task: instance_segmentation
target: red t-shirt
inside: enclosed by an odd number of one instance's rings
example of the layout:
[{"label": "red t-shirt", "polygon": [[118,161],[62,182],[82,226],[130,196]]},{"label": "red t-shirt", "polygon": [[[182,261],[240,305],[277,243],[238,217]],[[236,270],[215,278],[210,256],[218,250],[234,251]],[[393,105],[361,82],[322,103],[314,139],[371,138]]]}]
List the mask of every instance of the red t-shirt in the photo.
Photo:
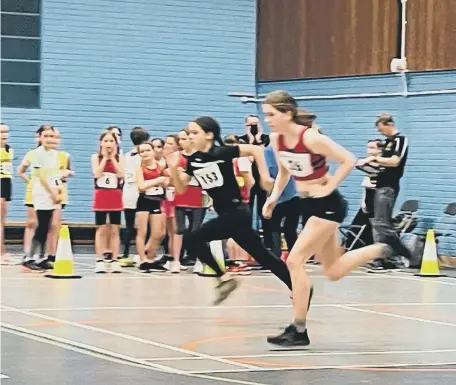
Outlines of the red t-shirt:
[{"label": "red t-shirt", "polygon": [[[199,208],[203,207],[203,193],[202,189],[199,184],[193,176],[192,176],[186,191],[182,194],[175,194],[175,203],[176,207]],[[185,170],[187,166],[187,158],[181,151],[178,168],[179,167]]]}]

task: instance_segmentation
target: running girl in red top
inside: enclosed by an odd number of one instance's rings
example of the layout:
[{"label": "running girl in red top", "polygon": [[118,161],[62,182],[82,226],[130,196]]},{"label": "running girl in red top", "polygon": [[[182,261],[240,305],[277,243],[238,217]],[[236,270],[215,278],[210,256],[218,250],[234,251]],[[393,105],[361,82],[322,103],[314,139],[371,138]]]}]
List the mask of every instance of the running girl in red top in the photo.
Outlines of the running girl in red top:
[{"label": "running girl in red top", "polygon": [[[346,215],[347,205],[337,188],[355,166],[356,159],[350,152],[321,133],[314,123],[315,115],[299,111],[297,103],[291,95],[280,90],[269,94],[263,102],[263,109],[268,125],[272,128],[271,142],[276,154],[279,170],[272,193],[263,207],[264,216],[269,218],[277,201],[291,177],[295,179],[297,192],[302,198],[300,202],[302,210],[309,218],[290,253],[287,261],[292,281],[294,320],[281,335],[268,338],[268,342],[280,346],[306,346],[310,344],[306,326],[306,318],[310,298],[311,284],[305,268],[306,261],[315,253],[322,265],[324,274],[331,280],[337,280],[349,274],[354,268],[382,255],[385,251],[385,244],[376,244],[342,254],[343,250],[338,235],[338,228]],[[331,176],[328,170],[327,159],[335,159],[340,165]]]},{"label": "running girl in red top", "polygon": [[[117,260],[119,252],[120,240],[119,235],[121,220],[121,215],[123,208],[121,184],[124,177],[124,162],[123,157],[118,150],[118,141],[117,137],[113,132],[106,130],[101,135],[99,139],[100,145],[99,152],[92,155],[91,162],[95,185],[93,207],[97,227],[95,241],[95,248],[97,259],[95,273],[105,273],[108,263],[112,273],[121,273],[121,267]],[[107,249],[112,250],[112,261],[105,263],[103,256]],[[109,239],[106,233],[108,224],[111,226]]]},{"label": "running girl in red top", "polygon": [[[136,211],[136,221],[137,229],[136,246],[140,261],[139,269],[144,272],[149,272],[154,270],[163,271],[163,269],[157,269],[156,262],[149,262],[156,257],[157,251],[165,234],[165,229],[163,225],[163,218],[161,208],[162,201],[165,197],[165,190],[169,183],[169,178],[164,176],[164,172],[156,160],[152,144],[148,142],[138,146],[138,153],[141,158],[141,164],[136,171],[136,181],[139,193]],[[149,224],[151,230],[146,257],[146,239]]]}]

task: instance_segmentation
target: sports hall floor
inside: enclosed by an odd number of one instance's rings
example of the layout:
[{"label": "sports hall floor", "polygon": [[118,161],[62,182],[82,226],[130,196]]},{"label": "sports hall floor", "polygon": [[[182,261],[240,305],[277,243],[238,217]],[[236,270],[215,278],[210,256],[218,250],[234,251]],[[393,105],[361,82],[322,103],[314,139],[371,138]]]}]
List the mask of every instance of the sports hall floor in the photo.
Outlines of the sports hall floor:
[{"label": "sports hall floor", "polygon": [[265,341],[266,336],[275,333],[291,319],[290,294],[272,274],[259,273],[241,278],[242,283],[237,292],[219,307],[211,307],[213,280],[186,273],[176,276],[166,273],[141,274],[132,269],[124,269],[124,274],[98,276],[93,273],[93,255],[77,254],[75,258],[77,272],[83,275],[82,280],[52,280],[33,273],[25,273],[17,266],[2,266],[2,310],[1,371],[4,384],[31,384],[35,385],[162,384],[208,385],[219,383],[264,385],[281,384],[365,384],[380,385],[390,384],[455,385],[456,378],[456,275],[440,278],[420,278],[406,272],[399,272],[375,275],[359,271],[339,282],[326,282],[317,266],[309,266],[316,290],[308,322],[311,345],[308,349],[288,350],[272,349]]}]

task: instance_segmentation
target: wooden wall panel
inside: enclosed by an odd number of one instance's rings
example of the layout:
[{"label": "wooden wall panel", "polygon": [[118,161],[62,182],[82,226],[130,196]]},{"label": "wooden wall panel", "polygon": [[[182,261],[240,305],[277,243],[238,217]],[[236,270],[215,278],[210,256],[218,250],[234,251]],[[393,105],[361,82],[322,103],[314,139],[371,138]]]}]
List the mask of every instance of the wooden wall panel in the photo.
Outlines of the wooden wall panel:
[{"label": "wooden wall panel", "polygon": [[384,73],[389,71],[391,59],[395,57],[397,52],[398,12],[397,0],[258,0],[257,75],[257,79],[261,81],[364,74]]},{"label": "wooden wall panel", "polygon": [[407,19],[406,56],[407,56],[409,69],[413,71],[428,70],[451,69],[456,68],[456,0],[409,0],[407,3]]}]

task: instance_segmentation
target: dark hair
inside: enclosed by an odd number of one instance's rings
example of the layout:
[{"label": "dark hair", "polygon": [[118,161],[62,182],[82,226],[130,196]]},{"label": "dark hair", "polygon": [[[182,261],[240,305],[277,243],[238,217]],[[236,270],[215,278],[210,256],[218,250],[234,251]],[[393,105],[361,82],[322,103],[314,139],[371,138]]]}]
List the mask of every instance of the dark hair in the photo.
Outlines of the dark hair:
[{"label": "dark hair", "polygon": [[267,95],[262,104],[266,104],[270,105],[279,111],[283,113],[290,112],[292,113],[292,119],[296,124],[311,127],[316,118],[316,114],[306,111],[299,109],[296,100],[288,93],[284,91],[273,91]]},{"label": "dark hair", "polygon": [[155,138],[150,141],[150,142],[152,145],[154,141],[159,141],[163,147],[165,145],[165,141],[163,139],[159,138]]},{"label": "dark hair", "polygon": [[382,140],[377,138],[378,139],[374,139],[368,140],[367,144],[371,143],[375,143],[378,148],[379,148],[383,147],[383,143]]},{"label": "dark hair", "polygon": [[41,135],[41,134],[43,131],[52,130],[54,131],[55,130],[54,126],[48,124],[44,124],[40,126],[36,132],[36,134]]},{"label": "dark hair", "polygon": [[185,128],[181,130],[174,136],[176,137],[176,141],[179,147],[182,148],[180,143],[180,139],[179,135],[182,131],[183,132],[188,136],[189,135],[189,131],[188,128]]},{"label": "dark hair", "polygon": [[248,114],[250,115],[246,115],[244,121],[245,122],[247,122],[248,118],[255,118],[259,119],[259,116],[256,114]]},{"label": "dark hair", "polygon": [[[99,141],[100,143],[108,134],[112,135],[117,146],[117,151],[119,152],[118,140],[116,135],[114,134],[113,134],[111,130],[106,129],[100,134]],[[99,152],[101,155],[101,143],[100,146]]]},{"label": "dark hair", "polygon": [[224,146],[224,143],[221,137],[221,129],[219,124],[216,120],[211,117],[207,116],[202,116],[192,121],[195,123],[199,126],[200,126],[203,131],[207,133],[212,133],[213,135],[213,140],[219,144],[220,146]]},{"label": "dark hair", "polygon": [[387,125],[394,125],[394,120],[391,114],[383,113],[378,116],[375,125],[376,123],[376,126],[380,123]]},{"label": "dark hair", "polygon": [[169,139],[167,138],[172,138],[177,144],[178,139],[177,138],[177,134],[170,134],[165,138]]},{"label": "dark hair", "polygon": [[140,146],[143,145],[149,145],[153,151],[154,149],[154,148],[151,142],[150,141],[147,141],[143,142],[137,145],[137,149],[138,155],[140,151],[139,150]]},{"label": "dark hair", "polygon": [[130,138],[133,144],[136,146],[148,141],[150,137],[149,133],[143,128],[141,127],[135,127],[131,130],[130,134]]},{"label": "dark hair", "polygon": [[105,130],[110,131],[111,131],[115,129],[117,129],[119,132],[121,138],[122,136],[122,131],[120,127],[113,125],[111,126],[110,126]]},{"label": "dark hair", "polygon": [[224,137],[224,144],[232,146],[232,145],[239,144],[239,142],[238,138],[234,135],[228,135]]}]

